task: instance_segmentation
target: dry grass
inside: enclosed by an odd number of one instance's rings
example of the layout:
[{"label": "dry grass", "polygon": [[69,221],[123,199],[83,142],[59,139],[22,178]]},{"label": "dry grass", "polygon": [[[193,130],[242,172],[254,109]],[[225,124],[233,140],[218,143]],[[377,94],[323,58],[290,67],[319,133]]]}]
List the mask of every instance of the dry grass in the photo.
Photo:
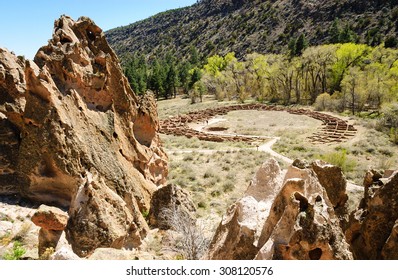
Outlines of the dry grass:
[{"label": "dry grass", "polygon": [[364,121],[357,120],[355,124],[356,128],[358,128],[358,132],[356,136],[347,142],[339,144],[331,144],[327,145],[317,144],[312,144],[295,135],[289,131],[284,132],[281,136],[281,140],[273,146],[274,150],[291,158],[303,158],[309,161],[317,159],[322,159],[328,161],[333,164],[340,165],[343,169],[348,180],[352,181],[357,184],[361,185],[363,181],[363,177],[366,171],[371,168],[381,170],[396,169],[398,166],[398,147],[389,141],[388,136],[372,128],[365,128]]},{"label": "dry grass", "polygon": [[169,182],[177,184],[187,189],[191,192],[193,201],[197,205],[199,216],[206,216],[210,213],[215,213],[221,216],[225,213],[225,209],[243,194],[258,167],[269,157],[268,154],[251,150],[242,150],[238,151],[224,151],[226,152],[215,151],[212,153],[204,153],[196,152],[181,154],[169,154],[170,165]]},{"label": "dry grass", "polygon": [[286,112],[272,111],[249,111],[246,110],[242,111],[233,111],[222,117],[225,121],[209,126],[214,127],[221,126],[229,129],[224,132],[226,133],[274,137],[285,133],[287,130],[292,135],[300,135],[300,137],[305,138],[315,132],[317,127],[321,126],[321,122],[307,116],[297,115],[293,115]]}]

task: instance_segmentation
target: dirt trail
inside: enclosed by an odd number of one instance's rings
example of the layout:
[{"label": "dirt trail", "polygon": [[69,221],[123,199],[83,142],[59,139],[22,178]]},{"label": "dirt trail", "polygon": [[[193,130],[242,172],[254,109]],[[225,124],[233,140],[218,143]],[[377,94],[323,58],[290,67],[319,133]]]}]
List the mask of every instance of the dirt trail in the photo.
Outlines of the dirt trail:
[{"label": "dirt trail", "polygon": [[220,136],[234,137],[234,136],[246,138],[250,138],[255,139],[260,141],[263,140],[267,142],[256,147],[250,148],[239,148],[224,150],[194,149],[196,150],[168,150],[168,152],[177,153],[190,153],[195,152],[207,154],[212,154],[216,152],[231,151],[251,150],[255,150],[264,152],[268,153],[272,156],[285,162],[289,164],[293,164],[293,160],[287,157],[272,150],[272,146],[281,138],[279,137],[266,137],[251,135],[235,134],[231,134],[225,133],[218,131],[206,131],[206,128],[213,125],[226,120],[224,118],[214,117],[204,122],[198,123],[193,123],[189,124],[190,128],[199,132],[203,132],[209,134]]}]

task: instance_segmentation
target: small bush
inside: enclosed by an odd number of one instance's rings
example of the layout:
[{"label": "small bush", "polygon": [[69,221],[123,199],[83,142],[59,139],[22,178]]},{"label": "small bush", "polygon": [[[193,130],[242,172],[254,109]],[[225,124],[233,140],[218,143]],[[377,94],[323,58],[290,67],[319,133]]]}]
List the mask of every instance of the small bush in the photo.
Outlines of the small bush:
[{"label": "small bush", "polygon": [[393,167],[394,163],[394,161],[393,159],[389,157],[384,156],[380,158],[379,163],[377,167],[379,169],[384,170],[388,170]]},{"label": "small bush", "polygon": [[192,154],[188,154],[184,156],[183,160],[186,161],[193,161],[194,159],[193,155]]},{"label": "small bush", "polygon": [[217,175],[211,170],[206,170],[206,171],[203,176],[204,179],[205,177],[205,179],[214,177]]},{"label": "small bush", "polygon": [[324,94],[321,94],[317,97],[315,102],[314,105],[316,111],[321,111],[330,110],[331,106],[331,98],[330,94],[326,93],[322,93]]},{"label": "small bush", "polygon": [[4,259],[7,260],[20,260],[23,255],[24,255],[26,251],[22,246],[21,242],[17,241],[15,241],[13,245],[12,251],[9,252],[4,255]]},{"label": "small bush", "polygon": [[11,243],[13,239],[12,238],[11,233],[6,233],[6,234],[0,237],[0,245],[6,246]]},{"label": "small bush", "polygon": [[198,208],[206,209],[207,207],[207,206],[206,202],[202,201],[201,200],[198,204]]},{"label": "small bush", "polygon": [[14,239],[14,240],[18,241],[23,242],[26,236],[30,230],[32,224],[29,222],[24,222],[18,232],[15,234]]},{"label": "small bush", "polygon": [[341,168],[343,171],[345,173],[353,171],[356,165],[355,161],[351,160],[352,159],[347,158],[347,152],[344,148],[339,151],[325,154],[326,155],[321,156],[321,158],[325,161],[329,163],[337,166]]},{"label": "small bush", "polygon": [[226,181],[228,182],[225,182],[222,186],[224,192],[231,192],[235,187],[234,183],[230,181]]}]

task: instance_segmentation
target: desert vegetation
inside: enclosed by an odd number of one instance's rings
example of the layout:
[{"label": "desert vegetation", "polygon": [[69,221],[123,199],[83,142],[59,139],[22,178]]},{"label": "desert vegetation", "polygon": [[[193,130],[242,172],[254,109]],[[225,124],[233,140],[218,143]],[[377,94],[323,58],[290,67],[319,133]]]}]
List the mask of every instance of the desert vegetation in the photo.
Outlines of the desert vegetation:
[{"label": "desert vegetation", "polygon": [[[286,112],[232,111],[222,117],[221,121],[207,127],[224,127],[222,133],[243,134],[280,138],[272,148],[277,152],[292,159],[305,159],[309,162],[319,159],[341,167],[348,180],[361,186],[365,172],[369,167],[381,170],[393,169],[396,164],[397,146],[389,140],[389,135],[377,130],[376,121],[372,122],[355,115],[340,116],[356,126],[358,130],[356,136],[346,142],[329,144],[311,143],[308,138],[313,133],[321,126],[320,122],[305,116],[292,115]],[[181,136],[161,135],[164,145],[168,152],[170,165],[169,181],[177,184],[189,190],[198,209],[199,216],[218,221],[216,217],[222,215],[226,208],[243,193],[252,179],[256,170],[271,155],[257,150],[255,146],[249,144],[224,142],[220,143],[201,141],[196,138],[188,138]],[[190,104],[190,99],[178,98],[159,102],[159,115],[164,118],[174,115],[207,108],[230,105],[240,101],[236,100],[226,101],[217,101],[214,95],[206,95],[203,103]],[[282,167],[288,166],[283,161],[279,161]]]}]

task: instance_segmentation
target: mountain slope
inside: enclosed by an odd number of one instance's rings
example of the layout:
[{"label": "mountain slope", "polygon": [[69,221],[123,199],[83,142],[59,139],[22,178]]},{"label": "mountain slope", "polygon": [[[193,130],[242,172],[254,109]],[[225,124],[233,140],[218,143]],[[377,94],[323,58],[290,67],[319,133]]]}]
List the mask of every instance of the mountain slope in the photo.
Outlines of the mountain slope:
[{"label": "mountain slope", "polygon": [[252,1],[244,0],[202,0],[189,7],[164,12],[142,21],[123,27],[113,29],[106,32],[106,37],[119,56],[129,53],[136,52],[143,53],[147,55],[164,55],[168,50],[180,57],[187,56],[192,44],[205,56],[217,53],[224,54],[233,50],[239,58],[250,52],[281,52],[285,51],[290,40],[297,38],[303,33],[311,45],[327,43],[331,40],[331,28],[336,18],[340,19],[337,27],[342,31],[347,30],[356,34],[355,41],[376,45],[384,41],[389,37],[396,44],[395,36],[398,30],[398,4],[393,0],[373,0],[369,1],[357,0],[256,0]]}]

